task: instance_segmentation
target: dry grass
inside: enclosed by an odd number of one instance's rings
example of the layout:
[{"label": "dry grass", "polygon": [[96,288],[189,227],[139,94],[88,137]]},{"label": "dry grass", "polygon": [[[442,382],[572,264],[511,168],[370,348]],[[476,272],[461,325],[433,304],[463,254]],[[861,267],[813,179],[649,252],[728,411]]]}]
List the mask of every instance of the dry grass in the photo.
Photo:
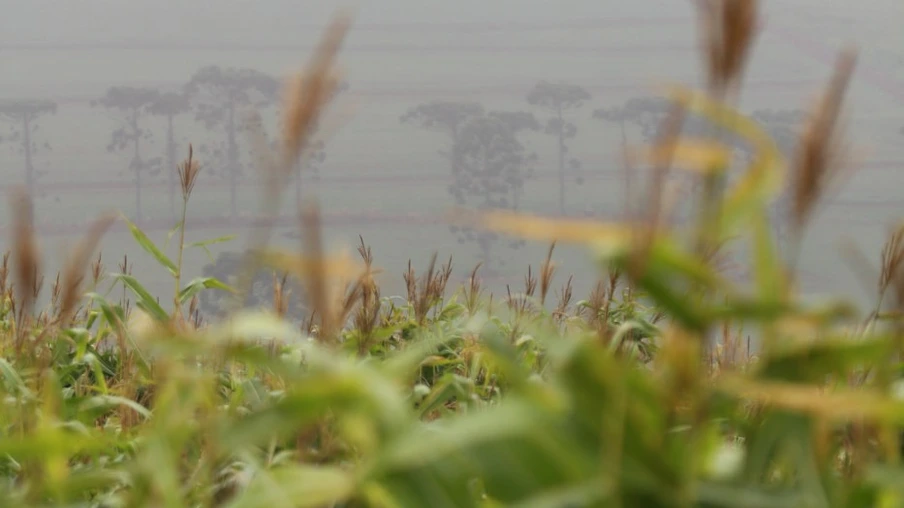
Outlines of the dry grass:
[{"label": "dry grass", "polygon": [[735,93],[740,89],[745,67],[748,62],[759,27],[759,16],[760,6],[758,0],[697,0],[696,3],[701,20],[702,48],[711,92],[722,98],[726,93]]},{"label": "dry grass", "polygon": [[[344,14],[335,18],[325,32],[306,69],[288,84],[285,89],[281,153],[277,157],[266,155],[266,143],[257,142],[256,150],[260,155],[267,185],[261,200],[263,216],[272,221],[255,229],[248,239],[249,252],[262,248],[269,241],[273,218],[279,209],[283,190],[305,148],[318,120],[331,99],[339,82],[335,67],[335,60],[342,43],[350,27],[350,18]],[[259,267],[259,259],[248,258],[238,284],[239,294],[244,294],[248,291],[254,271]],[[305,281],[310,285],[309,292],[321,298],[326,297],[320,281]],[[322,310],[330,305],[324,301],[313,303]],[[310,219],[311,211],[307,210],[302,213]],[[322,317],[331,326],[331,317]],[[236,298],[236,306],[242,300]],[[308,246],[309,251],[316,246]]]},{"label": "dry grass", "polygon": [[409,259],[407,271],[403,275],[407,291],[407,297],[413,308],[415,320],[418,324],[422,324],[426,321],[429,312],[442,299],[452,272],[452,257],[437,270],[436,263],[438,254],[434,253],[431,257],[427,270],[419,279]]},{"label": "dry grass", "polygon": [[[116,218],[114,214],[106,214],[95,220],[90,227],[86,236],[74,249],[63,270],[61,301],[59,311],[59,325],[67,328],[71,323],[72,317],[83,296],[83,283],[86,270],[94,253],[97,249],[104,234],[112,225]],[[96,283],[100,277],[100,257],[98,257],[92,272],[93,282]]]},{"label": "dry grass", "polygon": [[838,56],[833,76],[823,97],[816,107],[809,124],[800,139],[798,155],[792,167],[793,183],[793,225],[796,233],[802,231],[816,204],[824,195],[842,168],[847,147],[839,124],[843,100],[856,63],[856,53],[849,49]]},{"label": "dry grass", "polygon": [[12,245],[14,245],[12,262],[14,266],[15,284],[14,288],[19,312],[16,321],[24,325],[19,334],[16,345],[17,354],[21,352],[26,332],[32,318],[33,307],[43,284],[40,256],[34,229],[33,205],[25,191],[20,189],[16,191],[12,199],[14,220]]}]

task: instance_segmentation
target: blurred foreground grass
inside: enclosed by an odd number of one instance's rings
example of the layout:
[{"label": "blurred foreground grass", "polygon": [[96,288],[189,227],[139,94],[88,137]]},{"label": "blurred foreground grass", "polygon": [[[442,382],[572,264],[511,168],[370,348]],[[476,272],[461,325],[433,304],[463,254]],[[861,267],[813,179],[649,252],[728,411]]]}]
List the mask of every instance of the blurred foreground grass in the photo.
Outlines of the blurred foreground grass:
[{"label": "blurred foreground grass", "polygon": [[[131,275],[127,261],[110,272],[93,253],[115,216],[100,217],[50,287],[50,306],[34,308],[44,283],[28,197],[17,194],[14,248],[0,266],[2,344],[0,434],[0,506],[372,506],[441,507],[690,506],[713,507],[901,506],[904,484],[899,429],[904,421],[904,404],[898,391],[904,297],[904,229],[894,230],[881,256],[875,313],[858,317],[841,301],[813,307],[795,295],[796,251],[812,210],[831,187],[844,141],[838,119],[854,56],[845,52],[801,139],[799,157],[786,163],[760,127],[734,110],[742,72],[755,38],[756,1],[729,0],[701,4],[703,48],[710,85],[706,91],[668,88],[674,107],[651,150],[629,150],[628,162],[654,167],[647,194],[633,198],[643,209],[628,209],[621,224],[563,220],[504,213],[456,214],[452,220],[539,241],[583,243],[600,267],[599,283],[585,300],[576,299],[569,279],[556,278],[554,244],[538,270],[528,270],[523,286],[495,296],[482,291],[478,266],[460,288],[449,287],[452,261],[405,272],[406,296],[384,296],[372,277],[379,269],[363,240],[358,258],[323,252],[317,206],[300,211],[301,253],[267,249],[271,227],[255,229],[244,269],[232,285],[213,278],[182,279],[182,252],[196,245],[184,233],[191,193],[204,172],[191,153],[178,169],[184,206],[181,220],[172,231],[179,253],[173,260],[130,223],[133,238],[161,266],[158,274]],[[262,158],[264,216],[276,214],[282,189],[337,81],[332,63],[348,25],[339,17],[304,73],[286,88],[282,151]],[[209,322],[197,311],[200,293],[218,290],[238,297],[250,288],[250,273],[262,265],[273,269],[276,280],[271,309],[241,309],[239,297],[229,317]],[[767,207],[782,188],[791,196],[790,243],[780,250],[773,240]],[[286,320],[288,276],[302,281],[308,321],[300,328]],[[747,140],[756,155],[740,169],[718,139],[728,131]],[[727,248],[740,244],[750,277],[744,285],[724,275]],[[714,126],[712,138],[688,139],[676,135],[688,114],[703,116]],[[162,301],[145,290],[141,278],[172,277],[172,301]],[[673,193],[673,168],[691,172],[692,192]],[[683,223],[669,219],[678,205],[691,212]]]}]

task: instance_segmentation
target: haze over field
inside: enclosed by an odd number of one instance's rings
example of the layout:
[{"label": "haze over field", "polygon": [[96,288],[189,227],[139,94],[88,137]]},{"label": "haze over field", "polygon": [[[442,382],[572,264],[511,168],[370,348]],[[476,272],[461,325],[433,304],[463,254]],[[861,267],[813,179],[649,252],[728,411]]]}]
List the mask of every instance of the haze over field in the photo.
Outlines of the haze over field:
[{"label": "haze over field", "polygon": [[[480,103],[486,111],[532,112],[540,127],[517,134],[525,154],[536,153],[533,176],[525,179],[518,209],[551,214],[559,213],[559,153],[557,137],[547,133],[551,111],[527,97],[540,81],[573,85],[588,93],[564,118],[575,128],[567,140],[566,214],[617,216],[624,200],[619,123],[593,117],[594,110],[618,108],[631,99],[655,94],[654,85],[672,82],[700,84],[696,21],[691,3],[672,0],[613,1],[565,0],[430,1],[396,0],[349,3],[330,1],[147,0],[58,2],[4,0],[0,30],[0,97],[8,104],[27,99],[50,100],[57,108],[32,123],[30,163],[37,174],[35,211],[52,269],[60,263],[61,244],[75,241],[85,228],[84,221],[111,207],[137,217],[131,147],[110,146],[112,133],[130,121],[120,110],[97,103],[112,86],[146,87],[162,92],[180,92],[196,71],[207,66],[255,70],[280,79],[305,63],[321,31],[338,7],[357,7],[354,25],[340,58],[348,85],[323,121],[325,159],[317,164],[318,182],[311,171],[303,173],[303,196],[317,196],[323,207],[330,242],[351,248],[360,233],[372,246],[377,262],[392,276],[383,283],[388,291],[402,291],[401,269],[409,258],[422,267],[433,251],[452,256],[462,277],[478,259],[480,248],[433,220],[456,203],[448,189],[453,180],[448,157],[449,136],[399,118],[412,108],[436,100]],[[828,77],[835,51],[850,41],[862,50],[849,98],[849,135],[857,148],[853,177],[822,211],[806,238],[803,261],[806,292],[844,291],[853,298],[869,298],[839,254],[841,243],[853,243],[875,261],[889,226],[904,212],[904,150],[900,149],[904,122],[904,5],[894,0],[849,1],[766,1],[767,20],[755,50],[742,100],[743,111],[807,109]],[[246,133],[236,137],[244,167],[234,204],[218,148],[227,139],[221,124],[211,130],[195,120],[195,101],[173,120],[178,158],[192,142],[205,168],[191,203],[188,228],[195,240],[247,231],[241,219],[254,211],[259,196]],[[173,218],[166,183],[167,116],[147,113],[140,120],[150,137],[141,140],[141,160],[161,158],[160,175],[148,167],[142,189],[142,224],[163,243]],[[526,265],[540,263],[546,245],[510,249],[505,241],[493,250],[494,288],[520,281]],[[8,115],[0,127],[4,186],[25,182],[22,122]],[[102,247],[110,267],[126,252],[139,270],[155,270],[124,232],[108,235]],[[291,215],[296,205],[294,186],[286,191],[285,226],[274,241],[285,246],[296,246]],[[584,251],[562,248],[556,257],[571,271],[591,267]],[[259,108],[268,134],[276,135],[276,109],[272,103]],[[642,122],[627,122],[628,142],[643,143]],[[199,251],[188,262],[196,274],[209,260]],[[213,254],[242,248],[241,239],[212,248]],[[583,294],[594,280],[577,274],[576,293]],[[151,288],[168,291],[170,282],[161,273],[161,287]],[[8,209],[0,217],[8,224]]]}]

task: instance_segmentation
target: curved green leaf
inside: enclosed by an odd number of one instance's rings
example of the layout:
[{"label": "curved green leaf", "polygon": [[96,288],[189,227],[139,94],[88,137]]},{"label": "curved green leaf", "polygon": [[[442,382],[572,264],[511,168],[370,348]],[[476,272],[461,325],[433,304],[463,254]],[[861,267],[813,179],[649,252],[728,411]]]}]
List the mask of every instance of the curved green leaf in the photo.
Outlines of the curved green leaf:
[{"label": "curved green leaf", "polygon": [[123,215],[122,218],[127,225],[133,237],[140,246],[147,252],[152,255],[159,264],[164,267],[175,277],[178,273],[179,269],[146,235],[139,227],[130,221]]}]

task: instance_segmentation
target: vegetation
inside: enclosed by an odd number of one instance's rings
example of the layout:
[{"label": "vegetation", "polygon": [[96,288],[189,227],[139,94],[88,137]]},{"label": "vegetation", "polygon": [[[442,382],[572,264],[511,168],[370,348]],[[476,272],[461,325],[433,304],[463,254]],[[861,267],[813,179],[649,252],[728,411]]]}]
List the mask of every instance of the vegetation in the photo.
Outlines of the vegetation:
[{"label": "vegetation", "polygon": [[38,152],[50,150],[49,142],[40,143],[38,139],[38,122],[41,117],[48,114],[55,114],[57,110],[57,104],[51,101],[43,100],[0,101],[0,117],[9,124],[10,131],[8,136],[3,140],[14,144],[17,150],[24,157],[24,182],[29,191],[34,193],[38,177],[44,175],[46,171],[36,169],[34,165],[34,157]]},{"label": "vegetation", "polygon": [[566,167],[573,170],[581,169],[581,162],[576,158],[571,158],[566,161],[568,150],[566,140],[573,138],[577,135],[577,126],[567,119],[567,113],[572,110],[580,108],[587,101],[591,99],[590,94],[581,87],[569,84],[541,81],[534,86],[527,96],[527,102],[534,106],[540,107],[550,112],[552,116],[548,118],[545,127],[545,133],[555,137],[557,144],[559,192],[558,198],[559,212],[564,215],[566,211],[565,197],[566,193],[565,179]]},{"label": "vegetation", "polygon": [[[473,116],[459,128],[452,150],[452,158],[457,161],[449,191],[455,199],[456,205],[479,210],[504,209],[517,210],[525,181],[532,175],[536,158],[518,139],[518,132],[526,130],[538,131],[539,125],[531,113],[494,112]],[[504,260],[493,256],[494,247],[502,241],[498,233],[453,224],[450,231],[457,234],[459,243],[476,242],[480,252],[479,263],[487,270],[493,270],[496,264],[505,264]],[[509,241],[509,247],[517,249],[524,245],[523,241]]]},{"label": "vegetation", "polygon": [[161,157],[157,157],[145,160],[142,156],[142,141],[151,141],[151,131],[142,126],[142,117],[160,102],[160,93],[155,89],[116,86],[108,89],[105,95],[91,105],[118,111],[117,120],[120,125],[111,134],[107,150],[111,152],[127,150],[131,150],[131,160],[128,167],[135,176],[135,199],[136,209],[135,220],[140,224],[143,218],[142,209],[142,177],[146,172],[152,175],[161,172],[163,161]]},{"label": "vegetation", "polygon": [[[150,105],[149,112],[153,115],[162,117],[166,119],[166,134],[164,168],[177,168],[177,160],[178,144],[176,139],[175,118],[180,115],[190,111],[191,105],[187,97],[183,94],[175,92],[165,92],[158,95],[155,102]],[[165,172],[169,205],[170,210],[175,214],[177,210],[176,202],[178,185],[175,171],[170,170]]]},{"label": "vegetation", "polygon": [[206,150],[212,159],[217,161],[217,167],[229,182],[230,192],[230,209],[232,218],[237,216],[237,195],[239,178],[244,169],[241,157],[238,137],[245,124],[243,114],[245,108],[264,105],[275,97],[278,87],[277,80],[258,71],[247,69],[222,68],[217,66],[208,66],[198,70],[184,87],[184,92],[192,100],[196,107],[196,120],[200,121],[209,129],[217,128],[225,133],[225,141],[213,145]]},{"label": "vegetation", "polygon": [[[779,257],[768,224],[768,205],[782,188],[789,189],[791,239],[798,243],[815,208],[836,174],[844,135],[837,123],[855,57],[842,52],[832,80],[799,138],[797,155],[787,163],[771,137],[732,106],[755,37],[756,1],[714,2],[703,12],[708,90],[668,89],[671,106],[651,147],[631,153],[653,168],[644,214],[632,214],[620,223],[528,216],[512,210],[474,210],[453,216],[456,224],[553,244],[546,259],[525,277],[523,290],[497,297],[483,292],[477,267],[462,288],[449,288],[452,263],[405,272],[406,297],[385,297],[376,282],[376,260],[362,239],[358,261],[322,250],[318,207],[307,203],[299,214],[303,253],[267,249],[270,225],[258,226],[228,283],[212,276],[184,280],[185,223],[193,190],[206,176],[191,150],[176,172],[182,197],[176,259],[166,256],[133,222],[127,222],[135,239],[173,281],[172,298],[156,299],[129,273],[127,259],[111,274],[93,253],[116,215],[99,217],[52,285],[47,307],[37,305],[44,283],[27,193],[15,196],[14,248],[0,266],[2,336],[0,438],[1,506],[371,506],[492,507],[496,506],[797,507],[900,506],[904,495],[899,429],[904,415],[898,384],[904,333],[904,229],[895,229],[881,255],[875,312],[860,318],[842,301],[812,305],[795,294],[796,248]],[[271,217],[321,114],[338,86],[332,66],[349,24],[338,17],[305,71],[286,91],[280,146],[260,161],[267,183],[262,216]],[[589,298],[578,301],[554,262],[556,242],[583,243],[600,266],[599,282]],[[288,320],[284,279],[276,278],[269,308],[240,310],[262,266],[302,283],[308,316],[301,328]],[[678,225],[666,220],[669,175],[675,166],[699,180],[694,219]],[[731,241],[749,244],[750,280],[732,281],[719,270],[720,255]],[[209,321],[197,311],[201,295],[215,290],[234,295],[237,310]],[[720,133],[736,134],[751,146],[754,156],[737,169]],[[712,137],[681,135],[684,115],[696,115],[712,122]]]}]

